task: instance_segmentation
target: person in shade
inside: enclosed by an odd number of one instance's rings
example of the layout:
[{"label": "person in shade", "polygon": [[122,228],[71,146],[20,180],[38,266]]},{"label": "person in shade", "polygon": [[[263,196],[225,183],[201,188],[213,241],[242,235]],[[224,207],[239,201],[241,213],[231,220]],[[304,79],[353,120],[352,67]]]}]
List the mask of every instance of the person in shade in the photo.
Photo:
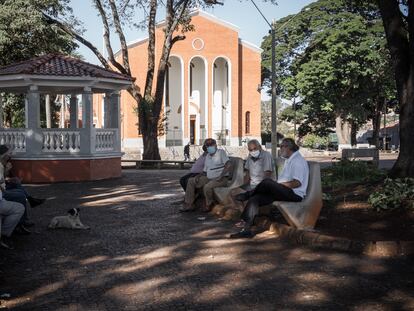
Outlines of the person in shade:
[{"label": "person in shade", "polygon": [[200,156],[192,166],[189,173],[181,177],[179,181],[184,191],[186,191],[187,185],[189,178],[194,177],[198,175],[203,173],[204,165],[207,154],[207,148],[204,143],[202,147],[203,152]]},{"label": "person in shade", "polygon": [[184,161],[190,161],[190,142],[187,142],[189,143],[185,145],[184,148]]},{"label": "person in shade", "polygon": [[308,164],[299,152],[299,148],[292,138],[284,138],[280,146],[281,150],[281,157],[286,159],[283,169],[277,181],[270,179],[265,179],[259,183],[253,191],[242,193],[236,196],[236,200],[243,201],[248,200],[241,217],[244,221],[244,226],[241,231],[230,235],[230,238],[252,238],[254,234],[251,229],[254,223],[254,219],[258,215],[260,206],[268,205],[274,201],[283,201],[298,202],[302,201],[306,193],[309,176],[309,169]]},{"label": "person in shade", "polygon": [[228,181],[228,176],[231,168],[231,164],[225,151],[217,148],[216,140],[209,138],[205,142],[207,149],[207,153],[202,174],[189,178],[186,189],[184,204],[180,211],[181,212],[193,211],[195,208],[194,203],[197,196],[196,191],[198,189],[202,189],[205,199],[203,211],[210,211],[214,203],[213,192],[214,188],[227,185]]}]

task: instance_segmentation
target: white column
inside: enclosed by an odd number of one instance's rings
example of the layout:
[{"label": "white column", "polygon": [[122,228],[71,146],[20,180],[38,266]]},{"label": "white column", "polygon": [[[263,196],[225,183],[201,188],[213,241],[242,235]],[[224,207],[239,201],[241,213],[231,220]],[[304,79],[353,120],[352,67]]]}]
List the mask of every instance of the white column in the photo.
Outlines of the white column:
[{"label": "white column", "polygon": [[88,154],[95,154],[95,137],[96,139],[95,130],[93,127],[93,110],[92,93],[90,87],[85,87],[82,96],[82,102],[83,128],[81,132],[81,153]]},{"label": "white column", "polygon": [[110,102],[108,111],[110,118],[110,120],[109,127],[119,129],[120,121],[120,96],[119,92],[115,92],[110,95]]},{"label": "white column", "polygon": [[77,128],[78,126],[78,111],[77,96],[74,94],[72,94],[70,100],[70,128]]},{"label": "white column", "polygon": [[36,155],[34,154],[39,154],[42,152],[43,138],[40,128],[40,95],[37,86],[30,86],[26,99],[25,104],[25,119],[27,131],[26,142],[26,153]]},{"label": "white column", "polygon": [[47,128],[51,128],[51,113],[50,100],[50,96],[48,93],[45,97],[45,108],[46,120],[46,124]]},{"label": "white column", "polygon": [[3,100],[1,92],[0,94],[0,128],[3,128],[4,127],[4,123],[3,108]]},{"label": "white column", "polygon": [[107,93],[104,97],[104,128],[111,128],[111,99],[110,97],[111,95]]}]

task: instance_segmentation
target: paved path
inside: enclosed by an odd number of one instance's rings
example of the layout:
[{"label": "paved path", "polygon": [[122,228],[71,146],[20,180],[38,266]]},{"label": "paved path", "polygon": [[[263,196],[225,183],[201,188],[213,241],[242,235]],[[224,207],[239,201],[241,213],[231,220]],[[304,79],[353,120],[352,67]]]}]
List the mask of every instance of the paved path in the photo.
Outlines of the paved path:
[{"label": "paved path", "polygon": [[[414,267],[410,260],[373,259],[340,253],[319,251],[285,245],[273,237],[265,234],[248,241],[237,241],[226,239],[227,234],[234,230],[232,224],[207,216],[207,220],[201,221],[196,217],[205,216],[197,213],[182,215],[177,213],[178,207],[171,205],[171,199],[182,196],[175,180],[184,172],[169,170],[162,171],[126,170],[122,179],[106,181],[33,186],[28,188],[32,193],[50,199],[44,205],[33,210],[32,216],[39,234],[19,238],[16,251],[0,251],[0,293],[11,293],[11,299],[2,301],[0,308],[15,310],[307,310],[414,310]],[[93,228],[89,231],[50,231],[45,228],[52,216],[65,214],[66,210],[75,206],[82,207],[82,221]]]}]

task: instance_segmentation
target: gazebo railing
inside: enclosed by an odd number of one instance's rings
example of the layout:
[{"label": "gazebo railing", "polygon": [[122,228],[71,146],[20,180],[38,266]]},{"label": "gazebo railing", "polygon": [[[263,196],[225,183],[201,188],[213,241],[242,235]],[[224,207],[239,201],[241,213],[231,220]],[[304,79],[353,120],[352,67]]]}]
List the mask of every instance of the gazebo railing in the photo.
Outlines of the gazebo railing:
[{"label": "gazebo railing", "polygon": [[63,129],[42,129],[42,135],[43,139],[42,152],[49,153],[79,153],[81,150],[80,146],[80,142],[81,138],[80,131],[69,130]]},{"label": "gazebo railing", "polygon": [[10,146],[14,153],[15,152],[26,152],[26,129],[2,129],[0,132],[0,144],[2,145],[4,144]]},{"label": "gazebo railing", "polygon": [[96,132],[95,137],[95,148],[96,152],[116,151],[117,147],[117,142],[118,130],[116,129],[95,129]]},{"label": "gazebo railing", "polygon": [[82,128],[76,129],[56,128],[48,129],[42,128],[34,130],[30,129],[8,129],[2,128],[0,131],[0,144],[5,144],[10,146],[16,156],[27,157],[38,157],[43,155],[49,157],[55,155],[75,154],[80,155],[96,154],[117,153],[121,151],[120,146],[119,129],[92,129],[92,131],[88,131]]}]

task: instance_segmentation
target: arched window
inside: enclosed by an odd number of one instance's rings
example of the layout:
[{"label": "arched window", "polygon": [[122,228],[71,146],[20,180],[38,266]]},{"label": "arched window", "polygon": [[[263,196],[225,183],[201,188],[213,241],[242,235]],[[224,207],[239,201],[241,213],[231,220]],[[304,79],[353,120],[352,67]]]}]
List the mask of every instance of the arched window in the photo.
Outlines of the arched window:
[{"label": "arched window", "polygon": [[250,133],[250,111],[247,111],[245,115],[245,133],[248,134]]}]

